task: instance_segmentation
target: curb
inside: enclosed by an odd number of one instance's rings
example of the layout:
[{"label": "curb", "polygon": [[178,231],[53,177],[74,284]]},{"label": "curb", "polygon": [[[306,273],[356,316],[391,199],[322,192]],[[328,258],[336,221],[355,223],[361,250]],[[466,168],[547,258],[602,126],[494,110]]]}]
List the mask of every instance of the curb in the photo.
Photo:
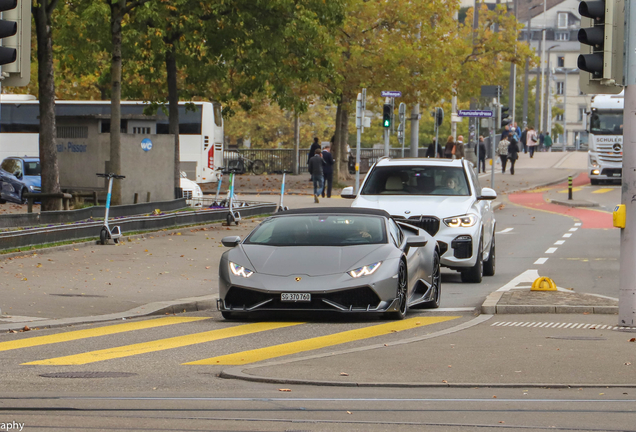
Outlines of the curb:
[{"label": "curb", "polygon": [[33,325],[33,328],[42,329],[65,327],[75,325],[96,323],[119,320],[124,320],[157,315],[170,315],[183,312],[193,312],[216,309],[216,303],[217,295],[204,296],[180,299],[172,301],[165,301],[149,303],[124,312],[93,316],[31,321],[26,321],[18,323],[12,323],[0,324],[0,331],[19,330],[28,324]]},{"label": "curb", "polygon": [[542,313],[547,314],[618,314],[618,306],[587,306],[565,305],[497,305],[505,291],[494,291],[488,295],[481,307],[481,313],[490,315],[501,314],[538,314]]},{"label": "curb", "polygon": [[570,201],[566,201],[549,199],[549,202],[555,204],[561,205],[569,207],[600,207],[598,203],[596,203],[589,201],[573,201],[575,200]]}]

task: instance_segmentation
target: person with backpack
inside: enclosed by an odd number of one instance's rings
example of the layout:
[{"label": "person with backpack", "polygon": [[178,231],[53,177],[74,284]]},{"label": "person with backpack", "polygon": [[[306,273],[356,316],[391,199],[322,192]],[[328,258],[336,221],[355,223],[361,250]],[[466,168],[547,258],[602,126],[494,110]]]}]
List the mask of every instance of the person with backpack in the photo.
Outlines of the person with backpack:
[{"label": "person with backpack", "polygon": [[514,176],[514,169],[515,163],[518,158],[518,154],[519,150],[517,141],[513,139],[511,139],[509,144],[508,147],[507,154],[507,158],[510,162],[510,174]]},{"label": "person with backpack", "polygon": [[544,143],[545,151],[547,152],[551,152],[551,148],[553,143],[549,132],[546,132],[546,134],[544,138]]},{"label": "person with backpack", "polygon": [[502,166],[502,173],[505,173],[508,156],[508,148],[510,143],[507,138],[508,137],[504,137],[499,143],[497,149],[497,154],[499,155]]},{"label": "person with backpack", "polygon": [[526,138],[528,150],[530,154],[530,158],[533,158],[534,153],[539,143],[539,138],[536,132],[533,127],[530,127],[526,135]]}]

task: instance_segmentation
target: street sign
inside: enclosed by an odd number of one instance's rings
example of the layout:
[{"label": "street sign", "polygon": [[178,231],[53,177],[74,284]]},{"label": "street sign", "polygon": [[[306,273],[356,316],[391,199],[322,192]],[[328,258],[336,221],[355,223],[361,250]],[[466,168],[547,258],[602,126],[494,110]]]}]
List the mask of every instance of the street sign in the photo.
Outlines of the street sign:
[{"label": "street sign", "polygon": [[381,94],[382,97],[393,97],[393,98],[397,97],[401,97],[402,95],[401,91],[382,91]]},{"label": "street sign", "polygon": [[461,117],[469,117],[488,118],[493,116],[493,112],[488,110],[458,110],[457,115]]}]

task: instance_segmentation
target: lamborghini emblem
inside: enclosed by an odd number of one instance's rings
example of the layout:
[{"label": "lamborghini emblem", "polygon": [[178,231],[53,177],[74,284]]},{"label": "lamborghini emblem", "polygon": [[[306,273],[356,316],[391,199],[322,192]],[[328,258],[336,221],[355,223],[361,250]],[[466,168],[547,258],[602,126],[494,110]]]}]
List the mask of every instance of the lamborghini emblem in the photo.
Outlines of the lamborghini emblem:
[{"label": "lamborghini emblem", "polygon": [[296,277],[295,280],[297,282],[299,282],[301,279],[301,277]]}]

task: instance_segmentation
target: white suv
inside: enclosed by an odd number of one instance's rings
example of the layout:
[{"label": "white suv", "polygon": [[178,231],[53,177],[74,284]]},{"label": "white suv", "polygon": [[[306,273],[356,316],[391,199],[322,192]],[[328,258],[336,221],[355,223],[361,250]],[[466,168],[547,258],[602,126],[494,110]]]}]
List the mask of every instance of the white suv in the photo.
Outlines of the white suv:
[{"label": "white suv", "polygon": [[466,160],[436,159],[393,159],[383,158],[374,165],[363,182],[357,195],[353,195],[353,187],[344,188],[342,198],[356,198],[351,206],[386,210],[397,220],[402,220],[425,230],[435,238],[439,244],[442,266],[461,272],[462,282],[481,282],[483,275],[491,276],[495,274],[495,220],[491,201],[498,196],[492,188],[481,188],[472,164]]}]

